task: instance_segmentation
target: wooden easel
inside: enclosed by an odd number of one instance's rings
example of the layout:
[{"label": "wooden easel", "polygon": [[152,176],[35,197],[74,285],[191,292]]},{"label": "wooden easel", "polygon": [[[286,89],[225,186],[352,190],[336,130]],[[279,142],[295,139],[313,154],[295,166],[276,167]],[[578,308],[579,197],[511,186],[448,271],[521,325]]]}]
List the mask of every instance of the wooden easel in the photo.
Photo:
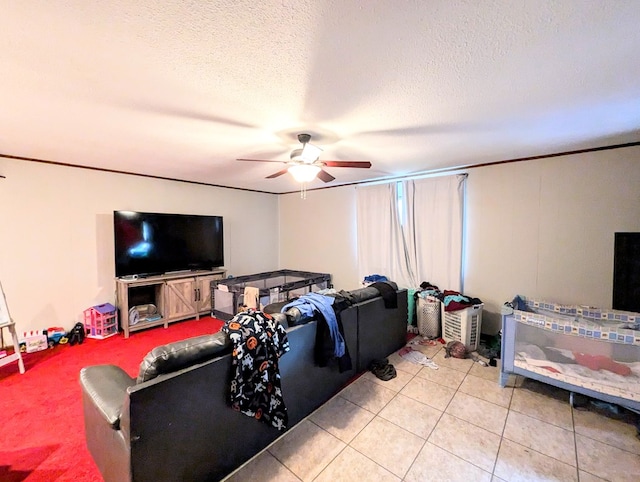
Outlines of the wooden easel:
[{"label": "wooden easel", "polygon": [[15,328],[15,324],[9,314],[7,303],[1,283],[0,284],[0,340],[4,341],[2,334],[4,328],[8,328],[13,340],[14,352],[13,354],[0,358],[0,367],[17,360],[19,371],[22,375],[25,371],[24,364],[22,358],[17,334]]}]

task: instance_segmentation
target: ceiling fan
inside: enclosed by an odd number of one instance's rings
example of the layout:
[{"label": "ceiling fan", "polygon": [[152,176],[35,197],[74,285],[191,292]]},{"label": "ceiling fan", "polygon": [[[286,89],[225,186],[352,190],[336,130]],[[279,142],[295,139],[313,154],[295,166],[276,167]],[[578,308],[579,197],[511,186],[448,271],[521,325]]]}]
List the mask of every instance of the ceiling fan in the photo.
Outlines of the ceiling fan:
[{"label": "ceiling fan", "polygon": [[240,161],[265,162],[280,162],[285,163],[287,167],[277,172],[266,177],[268,179],[276,178],[288,172],[299,182],[304,183],[310,182],[317,177],[325,183],[333,181],[336,178],[323,169],[325,167],[340,167],[363,168],[370,168],[372,164],[368,161],[352,161],[320,160],[319,156],[322,149],[310,143],[311,134],[302,133],[297,136],[303,148],[294,149],[290,154],[290,161],[265,160],[259,159],[236,159]]}]

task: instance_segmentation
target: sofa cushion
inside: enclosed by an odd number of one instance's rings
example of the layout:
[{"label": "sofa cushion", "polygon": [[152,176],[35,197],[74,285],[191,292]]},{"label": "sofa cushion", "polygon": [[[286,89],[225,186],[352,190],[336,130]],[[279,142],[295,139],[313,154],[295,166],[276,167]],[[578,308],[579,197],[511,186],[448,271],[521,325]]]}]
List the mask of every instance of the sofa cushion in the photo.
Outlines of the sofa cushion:
[{"label": "sofa cushion", "polygon": [[170,373],[207,360],[231,351],[232,344],[225,333],[219,332],[211,335],[204,335],[187,339],[156,347],[147,354],[141,363],[136,383],[147,381],[165,373]]}]

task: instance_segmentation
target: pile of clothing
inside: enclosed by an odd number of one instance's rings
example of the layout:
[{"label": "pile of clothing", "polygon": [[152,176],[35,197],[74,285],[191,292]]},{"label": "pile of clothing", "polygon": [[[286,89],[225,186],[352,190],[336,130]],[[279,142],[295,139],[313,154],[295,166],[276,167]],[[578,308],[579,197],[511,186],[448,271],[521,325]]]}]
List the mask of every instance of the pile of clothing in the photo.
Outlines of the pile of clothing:
[{"label": "pile of clothing", "polygon": [[476,305],[483,303],[480,299],[466,296],[457,291],[451,290],[447,290],[441,291],[438,286],[434,285],[429,282],[422,282],[419,289],[413,294],[416,301],[418,297],[426,298],[427,296],[431,296],[440,300],[445,305],[445,311],[457,311]]}]

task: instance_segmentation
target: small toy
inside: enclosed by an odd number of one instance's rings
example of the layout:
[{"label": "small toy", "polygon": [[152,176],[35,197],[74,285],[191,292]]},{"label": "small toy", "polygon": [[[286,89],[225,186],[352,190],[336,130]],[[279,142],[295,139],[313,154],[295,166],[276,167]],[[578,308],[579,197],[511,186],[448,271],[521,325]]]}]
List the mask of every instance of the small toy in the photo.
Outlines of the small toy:
[{"label": "small toy", "polygon": [[50,348],[58,344],[63,344],[67,341],[66,338],[66,330],[61,327],[49,327],[46,331],[48,342]]},{"label": "small toy", "polygon": [[23,333],[19,337],[20,352],[32,353],[43,350],[47,349],[49,347],[46,332],[46,330],[31,330]]},{"label": "small toy", "polygon": [[67,335],[68,341],[71,346],[75,345],[76,343],[81,344],[84,342],[85,336],[85,328],[83,324],[79,322],[75,324],[71,331]]}]

